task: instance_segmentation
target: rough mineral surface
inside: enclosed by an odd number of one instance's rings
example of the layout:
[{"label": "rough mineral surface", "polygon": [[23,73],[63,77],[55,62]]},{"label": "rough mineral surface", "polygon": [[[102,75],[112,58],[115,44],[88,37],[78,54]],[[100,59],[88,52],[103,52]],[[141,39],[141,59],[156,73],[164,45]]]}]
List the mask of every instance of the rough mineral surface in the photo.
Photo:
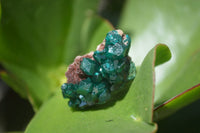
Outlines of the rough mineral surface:
[{"label": "rough mineral surface", "polygon": [[87,78],[86,74],[80,69],[81,60],[82,62],[83,58],[88,58],[93,59],[93,52],[89,52],[91,53],[81,56],[77,56],[72,64],[69,65],[68,70],[66,73],[67,80],[67,84],[68,83],[78,84],[81,80],[83,80]]},{"label": "rough mineral surface", "polygon": [[132,81],[135,77],[136,69],[134,64],[131,59],[128,55],[129,50],[131,41],[129,36],[125,34],[120,30],[114,30],[106,34],[105,40],[98,46],[96,51],[90,53],[83,56],[77,56],[74,61],[69,67],[67,73],[66,71],[66,76],[68,81],[62,85],[61,90],[62,88],[63,97],[70,99],[68,104],[70,107],[81,108],[98,104],[103,104],[107,102],[116,94],[122,92],[124,87],[119,87],[125,85],[128,81]]}]

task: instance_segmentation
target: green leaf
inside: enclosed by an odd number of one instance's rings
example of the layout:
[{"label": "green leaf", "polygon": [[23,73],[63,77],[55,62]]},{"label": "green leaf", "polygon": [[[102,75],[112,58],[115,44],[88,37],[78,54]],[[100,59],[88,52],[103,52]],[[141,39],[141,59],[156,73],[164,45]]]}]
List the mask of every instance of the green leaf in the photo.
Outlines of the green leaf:
[{"label": "green leaf", "polygon": [[[0,61],[6,69],[8,75],[2,75],[7,83],[11,85],[21,96],[29,98],[35,109],[36,109],[58,89],[62,81],[65,77],[63,73],[65,73],[68,64],[70,64],[77,55],[86,53],[90,47],[96,47],[104,37],[100,34],[98,32],[106,33],[112,29],[112,26],[104,20],[96,16],[95,12],[96,12],[98,5],[98,0],[85,0],[87,1],[77,0],[72,1],[60,0],[55,1],[53,0],[22,0],[18,1],[12,0],[1,0],[2,10],[2,17],[0,27]],[[95,35],[96,41],[92,39]],[[89,36],[86,39],[85,35]]]},{"label": "green leaf", "polygon": [[[150,51],[144,60],[136,76],[136,78],[132,84],[129,91],[126,96],[122,99],[118,101],[113,105],[102,108],[95,107],[91,109],[83,111],[77,111],[70,109],[67,104],[67,100],[63,99],[60,91],[52,98],[46,103],[42,107],[38,113],[35,116],[26,129],[26,133],[46,132],[51,133],[57,132],[61,133],[68,132],[85,132],[89,133],[96,132],[115,132],[120,133],[129,132],[146,133],[155,132],[156,128],[156,125],[152,123],[153,102],[154,80],[154,71],[155,57],[159,57],[160,50],[165,49],[168,54],[170,53],[168,48],[164,45],[158,45]],[[162,61],[166,60],[167,62],[168,58],[163,58]]]},{"label": "green leaf", "polygon": [[154,119],[155,121],[159,121],[159,120],[164,118],[170,115],[171,114],[172,114],[181,108],[185,107],[186,105],[190,104],[195,101],[199,99],[200,99],[200,84],[197,85],[185,91],[171,99],[167,101],[163,104],[157,107],[154,112]]},{"label": "green leaf", "polygon": [[21,131],[13,131],[11,132],[4,132],[7,133],[24,133]]},{"label": "green leaf", "polygon": [[195,85],[200,83],[200,77],[198,73],[200,73],[199,64],[200,66],[199,57],[200,41],[199,37],[200,33],[200,19],[199,15],[200,9],[200,1],[196,1],[184,0],[183,1],[177,0],[171,0],[167,1],[157,0],[158,1],[153,0],[145,1],[129,0],[126,4],[124,12],[123,12],[120,24],[120,28],[121,28],[130,33],[133,41],[131,51],[137,65],[139,65],[144,57],[145,53],[153,46],[158,43],[164,43],[168,44],[172,52],[172,60],[164,65],[159,66],[156,70],[156,74],[157,84],[155,94],[155,102],[156,106],[161,104],[182,92]]},{"label": "green leaf", "polygon": [[[133,108],[130,108],[130,110],[134,110],[133,116],[138,117],[142,116],[145,118],[138,118],[150,123],[152,121],[153,101],[153,96],[155,84],[154,85],[155,80],[154,73],[154,65],[156,64],[160,64],[160,63],[165,61],[165,62],[169,60],[168,56],[162,56],[161,51],[162,53],[164,48],[165,49],[167,54],[170,55],[170,51],[169,51],[168,47],[162,44],[158,44],[160,45],[156,45],[155,48],[150,51],[145,58],[140,68],[136,78],[133,85],[131,87],[133,86],[134,89],[131,88],[131,89],[127,96],[127,100],[135,102],[130,105]],[[132,93],[133,95],[133,96],[131,95]]]},{"label": "green leaf", "polygon": [[[12,77],[11,73],[8,77],[8,73],[5,71],[0,71],[0,78],[3,80],[12,87],[15,91],[19,93],[21,97],[26,98],[27,96],[27,92],[25,91],[21,91],[21,89],[22,89],[24,85],[23,86],[22,82],[15,80],[10,80],[10,77]],[[13,79],[15,79],[14,76]]]},{"label": "green leaf", "polygon": [[200,100],[198,100],[194,102],[183,108],[179,110],[173,114],[163,119],[158,122],[158,126],[159,128],[157,132],[160,133],[177,133],[177,131],[183,133],[190,133],[188,132],[198,133],[200,130],[199,124],[200,114],[199,116],[200,109],[199,104],[200,106]]},{"label": "green leaf", "polygon": [[155,66],[161,65],[162,64],[171,59],[171,52],[168,51],[170,51],[168,47],[164,47],[158,46],[160,47],[157,47],[156,51]]},{"label": "green leaf", "polygon": [[1,6],[1,1],[0,4],[0,21],[1,19],[1,13],[2,15]]},{"label": "green leaf", "polygon": [[87,133],[98,132],[96,133],[105,132],[116,132],[120,133],[125,132],[139,132],[143,133],[148,132],[155,130],[155,127],[144,122],[140,121],[136,121],[129,115],[125,116],[125,112],[119,111],[123,109],[124,108],[120,108],[112,107],[104,110],[82,111],[78,111],[74,112],[68,107],[67,102],[67,101],[62,98],[62,95],[58,95],[47,102],[36,115],[32,121],[30,123],[27,128],[25,132],[28,133],[47,132],[52,133],[57,132],[61,133],[70,132],[76,133],[80,132]]},{"label": "green leaf", "polygon": [[[188,89],[186,88],[190,88],[195,85],[200,83],[200,75],[198,74],[200,71],[199,67],[200,63],[200,59],[199,61],[200,55],[200,49],[196,49],[188,58],[187,56],[187,60],[184,61],[179,63],[179,65],[177,62],[175,68],[172,68],[168,75],[166,77],[165,81],[161,82],[158,86],[157,98],[156,101],[155,100],[157,106],[170,98],[171,98],[186,90]],[[181,57],[179,58],[180,62],[182,60]],[[169,85],[168,83],[169,81]],[[172,73],[173,72],[175,73]],[[168,79],[170,80],[167,80]],[[171,81],[172,80],[174,81]]]}]

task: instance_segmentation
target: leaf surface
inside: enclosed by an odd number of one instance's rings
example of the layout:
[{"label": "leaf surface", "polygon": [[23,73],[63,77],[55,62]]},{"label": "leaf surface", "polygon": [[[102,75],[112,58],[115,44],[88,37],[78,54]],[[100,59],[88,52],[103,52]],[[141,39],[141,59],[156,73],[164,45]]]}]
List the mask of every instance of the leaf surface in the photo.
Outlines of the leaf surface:
[{"label": "leaf surface", "polygon": [[155,108],[154,115],[154,119],[155,121],[159,121],[159,120],[164,118],[172,114],[181,108],[186,107],[184,106],[188,105],[197,100],[200,99],[200,84],[197,85],[183,92],[178,95],[167,101],[161,105]]},{"label": "leaf surface", "polygon": [[199,55],[200,51],[200,41],[199,37],[200,33],[200,19],[199,15],[200,9],[200,1],[196,1],[184,0],[183,1],[177,0],[161,1],[163,0],[152,0],[146,1],[128,0],[124,9],[125,9],[122,15],[120,24],[120,28],[124,29],[127,32],[129,32],[132,38],[132,42],[131,54],[134,58],[136,65],[140,65],[145,55],[149,50],[153,46],[158,43],[163,43],[167,44],[172,52],[172,60],[167,63],[156,68],[156,74],[157,84],[155,94],[155,105],[157,106],[165,102],[173,97],[190,88],[195,85],[200,83]]},{"label": "leaf surface", "polygon": [[[64,74],[68,65],[72,62],[75,56],[85,54],[90,47],[96,47],[104,37],[97,32],[101,32],[105,34],[112,29],[112,26],[104,20],[96,16],[95,12],[96,12],[98,5],[98,0],[89,1],[91,0],[84,1],[80,0],[69,1],[67,0],[56,0],[58,1],[50,0],[22,0],[18,1],[12,0],[1,0],[2,8],[2,17],[0,27],[0,60],[7,72],[2,77],[11,86],[22,96],[28,98],[36,110],[37,110],[42,103],[50,97],[61,84],[62,80],[65,79]],[[93,36],[95,36],[96,40],[92,40]],[[86,20],[89,24],[87,25]],[[86,40],[82,39],[86,38]]]},{"label": "leaf surface", "polygon": [[[159,63],[159,60],[156,61],[156,57],[162,57],[154,54],[159,54],[161,49],[166,49],[165,52],[170,53],[169,49],[164,45],[160,44],[151,50],[145,58],[137,74],[136,78],[132,84],[127,94],[123,99],[119,100],[113,105],[108,106],[104,108],[100,108],[96,107],[86,110],[74,110],[70,109],[67,104],[67,100],[63,99],[60,89],[57,94],[42,106],[41,110],[39,111],[30,123],[26,130],[26,133],[47,132],[51,133],[57,132],[61,133],[68,132],[85,132],[89,133],[96,132],[116,132],[118,133],[129,132],[146,133],[155,132],[156,128],[156,125],[152,123],[153,102],[154,80],[154,67],[155,61]],[[162,59],[162,61],[167,61],[169,58]]]}]

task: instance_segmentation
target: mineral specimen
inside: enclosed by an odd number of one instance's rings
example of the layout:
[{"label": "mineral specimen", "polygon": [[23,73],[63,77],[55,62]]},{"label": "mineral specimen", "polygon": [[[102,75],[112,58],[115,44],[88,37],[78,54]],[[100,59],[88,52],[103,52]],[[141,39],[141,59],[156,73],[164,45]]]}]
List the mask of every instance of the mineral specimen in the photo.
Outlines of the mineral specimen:
[{"label": "mineral specimen", "polygon": [[64,98],[68,98],[70,99],[68,103],[69,106],[75,108],[83,108],[94,105],[107,103],[110,100],[118,93],[123,92],[123,86],[135,78],[136,71],[135,64],[131,60],[131,59],[128,55],[129,50],[131,41],[129,36],[125,34],[120,30],[114,30],[106,34],[105,40],[98,47],[96,51],[83,56],[79,56],[75,59],[74,63],[70,65],[67,72],[66,71],[66,75],[68,82],[63,84],[61,88],[62,92]]}]

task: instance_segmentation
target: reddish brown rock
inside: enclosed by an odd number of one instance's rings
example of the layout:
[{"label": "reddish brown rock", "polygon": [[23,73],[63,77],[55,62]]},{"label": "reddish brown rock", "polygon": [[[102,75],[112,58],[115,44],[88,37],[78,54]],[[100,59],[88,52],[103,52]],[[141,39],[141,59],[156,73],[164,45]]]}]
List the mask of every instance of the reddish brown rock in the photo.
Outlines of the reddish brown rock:
[{"label": "reddish brown rock", "polygon": [[101,51],[105,48],[105,38],[102,43],[98,45],[96,50]]},{"label": "reddish brown rock", "polygon": [[[73,63],[69,65],[67,72],[65,74],[67,78],[67,83],[71,83],[75,84],[79,83],[82,80],[86,79],[87,77],[80,68],[81,60],[82,62],[83,58],[92,58],[90,59],[94,60],[93,56],[93,52],[91,52],[87,54],[82,56],[78,56],[75,58]],[[103,40],[103,42],[97,46],[97,50],[100,51],[102,51],[104,49],[105,45],[105,40]]]},{"label": "reddish brown rock", "polygon": [[78,56],[75,58],[73,63],[69,65],[67,72],[65,74],[67,78],[67,83],[71,83],[76,84],[80,82],[82,80],[86,79],[87,76],[86,76],[80,68],[81,60],[82,62],[83,58],[89,58],[93,59],[93,52],[91,52],[87,54],[82,56]]}]

